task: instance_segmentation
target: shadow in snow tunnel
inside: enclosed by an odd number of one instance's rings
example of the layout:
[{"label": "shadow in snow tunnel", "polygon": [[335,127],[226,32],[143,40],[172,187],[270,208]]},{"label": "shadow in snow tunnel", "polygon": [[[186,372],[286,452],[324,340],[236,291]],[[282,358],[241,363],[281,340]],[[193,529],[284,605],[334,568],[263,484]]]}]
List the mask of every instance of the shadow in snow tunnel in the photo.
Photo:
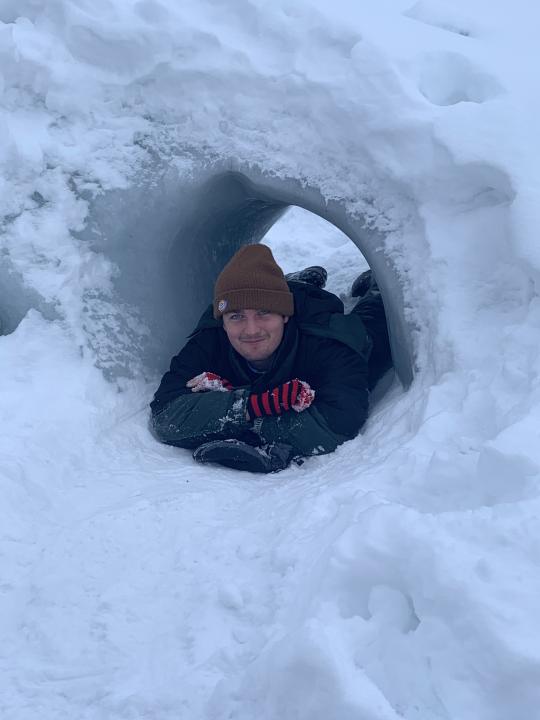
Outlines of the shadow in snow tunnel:
[{"label": "shadow in snow tunnel", "polygon": [[59,317],[54,305],[44,300],[39,293],[26,285],[20,273],[14,270],[5,257],[0,264],[0,335],[8,335],[15,331],[30,309],[36,309],[47,319],[51,320]]},{"label": "shadow in snow tunnel", "polygon": [[[149,183],[144,176],[136,187],[114,192],[95,200],[91,209],[92,221],[80,236],[117,268],[112,295],[87,298],[88,335],[102,366],[108,368],[110,375],[129,373],[134,358],[153,375],[163,372],[195,326],[201,314],[211,301],[215,279],[225,264],[242,245],[260,242],[292,205],[302,208],[332,224],[348,237],[364,257],[374,273],[383,298],[395,371],[405,388],[413,379],[413,333],[405,316],[402,287],[397,269],[384,252],[385,236],[376,230],[368,229],[362,219],[349,216],[344,202],[326,201],[318,189],[307,186],[297,179],[268,176],[250,166],[232,170],[229,162],[227,166],[207,166],[195,177],[186,178],[165,169],[156,181],[157,171]],[[358,273],[366,267],[358,253]],[[105,325],[116,329],[111,333],[102,330]],[[102,357],[113,357],[113,362],[101,362]]]}]

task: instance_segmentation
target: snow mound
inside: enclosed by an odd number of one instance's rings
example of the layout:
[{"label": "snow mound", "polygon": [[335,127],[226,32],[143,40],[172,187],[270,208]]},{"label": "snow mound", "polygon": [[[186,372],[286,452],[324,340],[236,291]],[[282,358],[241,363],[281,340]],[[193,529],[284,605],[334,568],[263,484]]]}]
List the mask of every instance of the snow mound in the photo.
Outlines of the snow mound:
[{"label": "snow mound", "polygon": [[[539,550],[540,265],[537,148],[538,9],[526,0],[505,7],[485,1],[402,0],[307,2],[129,0],[4,0],[0,5],[1,222],[0,249],[0,493],[1,709],[9,718],[245,718],[487,720],[534,718],[538,704],[540,654],[536,620]],[[376,271],[387,305],[398,372],[408,391],[395,382],[375,409],[363,435],[329,455],[263,480],[193,465],[187,452],[157,445],[146,429],[148,403],[161,372],[207,301],[214,276],[236,245],[260,239],[284,216],[268,236],[286,270],[326,260],[339,295],[366,265],[351,239]],[[346,234],[338,237],[286,211],[293,204],[317,214]]]}]

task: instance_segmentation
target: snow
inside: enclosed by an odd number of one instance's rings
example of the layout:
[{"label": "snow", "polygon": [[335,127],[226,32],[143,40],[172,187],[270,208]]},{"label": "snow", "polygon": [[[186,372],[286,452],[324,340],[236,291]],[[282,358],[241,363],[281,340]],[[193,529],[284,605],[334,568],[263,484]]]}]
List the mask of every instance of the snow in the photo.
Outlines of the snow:
[{"label": "snow", "polygon": [[[495,4],[486,0],[368,0],[364,2],[129,0],[4,0],[0,5],[1,222],[0,255],[0,602],[0,715],[14,720],[227,719],[302,720],[499,720],[535,718],[540,698],[539,575],[540,406],[539,189],[537,122],[540,106],[537,88],[539,6],[529,0]],[[233,156],[276,177],[297,177],[384,234],[385,252],[399,266],[417,351],[417,377],[406,393],[396,380],[375,406],[363,435],[329,454],[265,477],[195,465],[188,452],[157,444],[147,429],[148,405],[159,378],[154,370],[137,366],[138,310],[119,304],[113,291],[125,268],[165,249],[147,217],[147,257],[132,250],[120,230],[137,211],[137,181],[151,175],[152,162],[168,164],[171,175],[189,179],[198,163]],[[286,271],[321,263],[329,269],[329,287],[343,298],[365,262],[349,240],[321,220],[293,208],[266,237]],[[108,380],[96,364],[96,348],[124,343],[134,359],[132,376]],[[85,239],[96,197],[108,201],[120,234],[101,237],[99,250]],[[115,209],[117,191],[133,201]]]}]

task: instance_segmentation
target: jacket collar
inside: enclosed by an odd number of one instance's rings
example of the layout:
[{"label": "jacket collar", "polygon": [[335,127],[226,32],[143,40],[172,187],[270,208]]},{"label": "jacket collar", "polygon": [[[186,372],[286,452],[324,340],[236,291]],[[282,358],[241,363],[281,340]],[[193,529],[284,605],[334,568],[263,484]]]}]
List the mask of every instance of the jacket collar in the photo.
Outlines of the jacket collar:
[{"label": "jacket collar", "polygon": [[222,328],[228,347],[228,358],[235,372],[245,385],[250,385],[254,390],[265,388],[270,385],[275,386],[292,379],[291,374],[297,350],[299,337],[298,328],[294,316],[291,316],[285,326],[283,338],[274,355],[271,367],[265,372],[254,378],[249,372],[245,359],[236,352],[228,340],[225,332]]}]

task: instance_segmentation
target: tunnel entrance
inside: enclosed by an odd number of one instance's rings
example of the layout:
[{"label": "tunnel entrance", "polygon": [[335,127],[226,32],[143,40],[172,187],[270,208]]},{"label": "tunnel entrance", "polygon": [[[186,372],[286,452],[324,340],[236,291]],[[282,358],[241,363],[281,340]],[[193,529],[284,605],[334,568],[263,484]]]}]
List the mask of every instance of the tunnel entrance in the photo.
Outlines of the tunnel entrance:
[{"label": "tunnel entrance", "polygon": [[270,229],[294,206],[314,214],[332,225],[356,245],[357,251],[350,281],[365,268],[371,267],[381,288],[386,310],[396,372],[403,385],[408,386],[413,377],[412,355],[407,331],[403,322],[403,304],[400,284],[395,270],[384,255],[384,242],[379,234],[363,228],[360,221],[355,224],[337,203],[325,203],[317,193],[305,188],[300,189],[282,181],[278,188],[274,182],[265,188],[239,172],[227,172],[205,183],[191,218],[179,233],[171,258],[170,268],[179,267],[186,242],[193,242],[198,249],[192,270],[198,278],[204,275],[200,264],[212,267],[212,283],[206,290],[206,303],[211,296],[213,281],[225,263],[242,245],[272,239]]},{"label": "tunnel entrance", "polygon": [[[407,387],[413,379],[413,353],[412,332],[405,317],[402,284],[397,268],[385,252],[385,235],[367,227],[362,218],[349,216],[344,201],[326,201],[318,190],[305,185],[298,180],[268,176],[253,168],[209,166],[198,177],[182,178],[165,173],[158,183],[144,184],[97,200],[92,210],[93,222],[81,235],[118,267],[114,283],[113,298],[108,299],[108,309],[117,308],[121,330],[114,338],[114,351],[119,358],[122,342],[130,344],[128,355],[133,358],[133,347],[142,364],[156,372],[162,372],[182,345],[211,299],[215,279],[227,261],[242,245],[259,242],[292,205],[301,208],[322,218],[346,235],[358,249],[358,274],[362,269],[362,255],[374,272],[384,301],[395,369],[402,384]],[[130,308],[134,315],[125,321]],[[105,343],[102,332],[98,343]],[[99,311],[93,320],[99,323]],[[93,312],[91,299],[89,317]],[[104,348],[97,347],[98,356]]]},{"label": "tunnel entrance", "polygon": [[276,260],[285,273],[291,273],[311,265],[322,265],[328,273],[325,289],[339,297],[344,302],[345,312],[349,312],[359,299],[351,297],[351,288],[354,280],[370,266],[359,250],[343,232],[319,216],[298,206],[289,206],[283,215],[275,223],[263,238],[263,242],[270,247]]},{"label": "tunnel entrance", "polygon": [[[353,283],[369,269],[369,265],[359,250],[345,234],[333,225],[319,216],[296,206],[289,206],[283,216],[279,218],[263,238],[263,242],[270,247],[277,262],[286,274],[295,273],[308,266],[323,266],[328,274],[324,289],[339,297],[343,304],[345,313],[354,312],[363,292],[354,297],[352,293]],[[369,312],[371,319],[367,323],[367,329],[373,333],[377,349],[373,351],[369,365],[370,369],[370,395],[372,405],[380,400],[391,386],[394,378],[393,370],[387,370],[388,340],[384,335],[379,320],[373,326],[373,315]]]}]

